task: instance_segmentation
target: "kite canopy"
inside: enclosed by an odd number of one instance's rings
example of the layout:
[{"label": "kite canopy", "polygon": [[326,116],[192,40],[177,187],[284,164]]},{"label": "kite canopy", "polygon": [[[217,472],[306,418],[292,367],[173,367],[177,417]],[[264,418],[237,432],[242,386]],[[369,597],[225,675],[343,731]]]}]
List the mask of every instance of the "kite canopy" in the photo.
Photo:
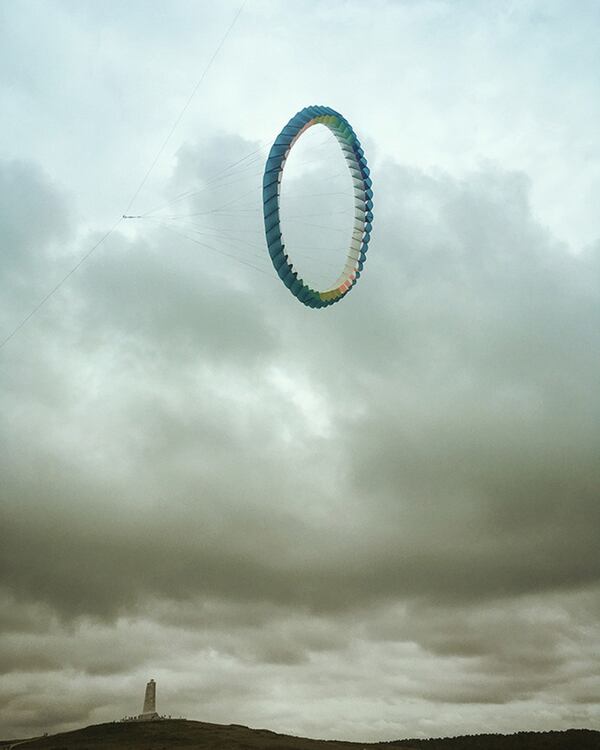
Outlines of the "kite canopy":
[{"label": "kite canopy", "polygon": [[[291,292],[304,304],[313,308],[321,308],[332,304],[343,298],[358,280],[364,265],[372,228],[372,195],[370,173],[363,150],[355,133],[345,118],[331,108],[322,106],[308,106],[301,110],[290,120],[277,137],[269,153],[263,178],[263,212],[267,245],[272,262],[279,276]],[[286,254],[280,224],[280,189],[284,166],[291,149],[298,138],[310,127],[317,124],[325,125],[336,137],[347,163],[353,181],[355,210],[352,235],[345,264],[341,274],[331,287],[321,291],[310,288],[298,275]]]}]

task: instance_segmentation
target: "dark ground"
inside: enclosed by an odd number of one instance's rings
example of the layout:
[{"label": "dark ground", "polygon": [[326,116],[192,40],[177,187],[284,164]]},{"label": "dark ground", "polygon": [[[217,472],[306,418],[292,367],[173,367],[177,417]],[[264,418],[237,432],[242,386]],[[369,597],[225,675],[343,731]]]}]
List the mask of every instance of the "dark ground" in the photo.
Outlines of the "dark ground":
[{"label": "dark ground", "polygon": [[[185,720],[163,720],[154,722],[100,724],[71,732],[25,741],[14,745],[15,750],[118,750],[359,750],[467,750],[600,750],[600,731],[574,730],[540,733],[526,732],[510,735],[484,735],[428,740],[400,740],[376,744],[306,739],[279,734],[267,730],[253,729],[238,725],[221,725]],[[0,747],[7,748],[12,745],[0,742]]]}]

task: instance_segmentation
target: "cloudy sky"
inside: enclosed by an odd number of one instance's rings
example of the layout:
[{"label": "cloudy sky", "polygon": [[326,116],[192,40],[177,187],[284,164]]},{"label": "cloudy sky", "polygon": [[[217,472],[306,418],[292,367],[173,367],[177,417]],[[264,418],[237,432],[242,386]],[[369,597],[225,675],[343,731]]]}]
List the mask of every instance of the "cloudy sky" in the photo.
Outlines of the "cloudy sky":
[{"label": "cloudy sky", "polygon": [[[73,728],[140,712],[145,681],[157,679],[159,712],[214,722],[236,723],[311,736],[362,740],[600,726],[600,396],[600,140],[600,7],[597,2],[302,1],[249,0],[130,210],[137,214],[156,209],[153,220],[123,222],[0,351],[1,620],[0,737]],[[0,3],[0,340],[5,338],[123,214],[240,6],[238,2],[115,2],[16,0]],[[296,110],[315,102],[330,105],[348,117],[362,141],[374,176],[375,221],[369,260],[361,281],[341,304],[319,312],[302,307],[275,278],[260,235],[260,174],[267,145]],[[288,183],[330,193],[331,142],[307,144],[306,159]],[[317,205],[325,216],[296,225],[296,241],[318,246],[314,227],[336,215],[331,196]]]}]

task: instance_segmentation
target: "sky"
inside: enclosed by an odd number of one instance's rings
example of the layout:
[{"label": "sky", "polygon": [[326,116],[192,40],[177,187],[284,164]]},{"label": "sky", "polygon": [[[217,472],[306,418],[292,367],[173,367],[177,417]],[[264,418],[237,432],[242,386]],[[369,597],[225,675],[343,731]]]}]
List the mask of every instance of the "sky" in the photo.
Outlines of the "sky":
[{"label": "sky", "polygon": [[[238,2],[112,2],[24,0],[0,3],[0,339],[5,339],[125,213],[151,213],[149,220],[123,221],[0,350],[0,737],[17,737],[109,721],[140,712],[146,680],[156,679],[158,712],[216,723],[236,723],[310,737],[371,741],[403,738],[600,726],[600,397],[600,140],[600,49],[597,44],[598,2],[321,1],[248,0],[213,62],[209,62],[240,7]],[[368,261],[359,283],[341,303],[317,312],[300,305],[276,278],[261,235],[260,175],[268,146],[293,114],[308,104],[327,104],[342,113],[357,131],[372,170],[375,215]],[[301,161],[285,183],[298,197],[302,222],[287,221],[301,260],[318,269],[339,230],[327,223],[345,205],[329,171],[338,156],[331,143],[306,140]],[[315,249],[303,258],[302,241]]]}]

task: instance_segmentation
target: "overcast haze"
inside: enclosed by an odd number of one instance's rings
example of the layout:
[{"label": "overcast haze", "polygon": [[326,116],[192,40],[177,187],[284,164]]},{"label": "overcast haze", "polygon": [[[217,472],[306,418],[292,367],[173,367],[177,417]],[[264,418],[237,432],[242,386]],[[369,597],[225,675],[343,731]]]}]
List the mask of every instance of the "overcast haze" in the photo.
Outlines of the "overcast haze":
[{"label": "overcast haze", "polygon": [[[600,396],[600,141],[600,6],[595,2],[277,2],[249,0],[131,210],[137,214],[204,186],[217,172],[272,141],[290,116],[307,104],[327,104],[344,114],[357,132],[372,168],[375,220],[368,261],[359,283],[340,304],[317,312],[301,306],[275,277],[259,231],[261,151],[242,180],[216,196],[208,190],[177,202],[178,211],[206,211],[229,190],[241,201],[225,221],[205,214],[201,235],[150,222],[124,222],[0,351],[1,628],[0,737],[73,728],[140,712],[145,681],[155,677],[159,712],[323,738],[364,740],[600,726]],[[45,2],[25,0],[0,4],[0,336],[3,340],[123,213],[238,8],[235,3]],[[297,182],[314,188],[328,179],[317,160]]]}]

